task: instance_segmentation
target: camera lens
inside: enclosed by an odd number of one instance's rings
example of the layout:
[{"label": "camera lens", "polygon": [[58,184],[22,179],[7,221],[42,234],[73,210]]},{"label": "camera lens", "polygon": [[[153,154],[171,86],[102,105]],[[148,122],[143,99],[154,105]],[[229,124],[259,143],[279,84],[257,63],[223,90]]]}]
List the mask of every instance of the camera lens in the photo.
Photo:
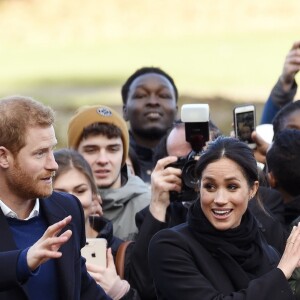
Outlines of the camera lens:
[{"label": "camera lens", "polygon": [[197,180],[195,177],[194,173],[196,162],[196,160],[190,160],[186,162],[182,170],[182,179],[187,187],[194,189],[197,187]]}]

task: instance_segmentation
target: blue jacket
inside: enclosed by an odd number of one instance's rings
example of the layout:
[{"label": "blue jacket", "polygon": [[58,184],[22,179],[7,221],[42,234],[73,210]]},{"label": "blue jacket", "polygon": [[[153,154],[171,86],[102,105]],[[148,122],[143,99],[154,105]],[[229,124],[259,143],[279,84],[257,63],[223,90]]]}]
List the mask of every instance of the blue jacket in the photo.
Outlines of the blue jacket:
[{"label": "blue jacket", "polygon": [[297,84],[294,80],[291,90],[288,92],[283,91],[281,82],[278,80],[275,85],[272,89],[270,94],[269,97],[264,105],[260,124],[271,124],[273,119],[277,113],[281,108],[287,104],[292,102],[296,94],[297,90]]}]

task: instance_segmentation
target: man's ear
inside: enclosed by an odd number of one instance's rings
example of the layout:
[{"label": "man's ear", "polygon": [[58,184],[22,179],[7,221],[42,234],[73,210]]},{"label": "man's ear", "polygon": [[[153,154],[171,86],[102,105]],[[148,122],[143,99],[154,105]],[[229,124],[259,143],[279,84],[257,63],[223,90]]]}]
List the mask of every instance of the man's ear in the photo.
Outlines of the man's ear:
[{"label": "man's ear", "polygon": [[125,121],[128,121],[128,117],[126,104],[124,104],[123,107],[123,117]]},{"label": "man's ear", "polygon": [[8,168],[9,166],[9,157],[11,154],[11,152],[6,148],[2,146],[0,146],[0,167],[4,168]]},{"label": "man's ear", "polygon": [[271,170],[270,172],[268,172],[267,176],[269,184],[272,188],[276,188],[277,184],[277,182]]}]

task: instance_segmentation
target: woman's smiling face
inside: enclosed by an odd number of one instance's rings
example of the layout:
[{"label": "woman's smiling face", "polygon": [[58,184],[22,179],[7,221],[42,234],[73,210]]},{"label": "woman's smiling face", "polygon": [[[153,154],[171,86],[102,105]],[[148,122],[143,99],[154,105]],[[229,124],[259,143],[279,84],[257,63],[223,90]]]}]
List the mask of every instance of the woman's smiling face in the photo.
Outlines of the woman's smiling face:
[{"label": "woman's smiling face", "polygon": [[200,190],[200,203],[204,214],[211,224],[218,230],[227,230],[239,226],[243,215],[247,208],[249,199],[254,196],[258,188],[258,182],[254,183],[253,187],[249,187],[247,180],[238,164],[227,158],[222,158],[207,165],[202,174]]}]

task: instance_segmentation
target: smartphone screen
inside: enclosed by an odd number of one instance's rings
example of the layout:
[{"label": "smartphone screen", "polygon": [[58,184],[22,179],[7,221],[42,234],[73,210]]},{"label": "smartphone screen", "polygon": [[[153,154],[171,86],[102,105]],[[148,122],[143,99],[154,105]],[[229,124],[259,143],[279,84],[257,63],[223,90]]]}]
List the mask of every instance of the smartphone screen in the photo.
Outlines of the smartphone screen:
[{"label": "smartphone screen", "polygon": [[237,107],[235,107],[234,114],[235,131],[236,137],[237,137],[242,141],[246,143],[250,146],[255,146],[254,142],[251,137],[252,132],[255,130],[255,109],[253,105]]}]

